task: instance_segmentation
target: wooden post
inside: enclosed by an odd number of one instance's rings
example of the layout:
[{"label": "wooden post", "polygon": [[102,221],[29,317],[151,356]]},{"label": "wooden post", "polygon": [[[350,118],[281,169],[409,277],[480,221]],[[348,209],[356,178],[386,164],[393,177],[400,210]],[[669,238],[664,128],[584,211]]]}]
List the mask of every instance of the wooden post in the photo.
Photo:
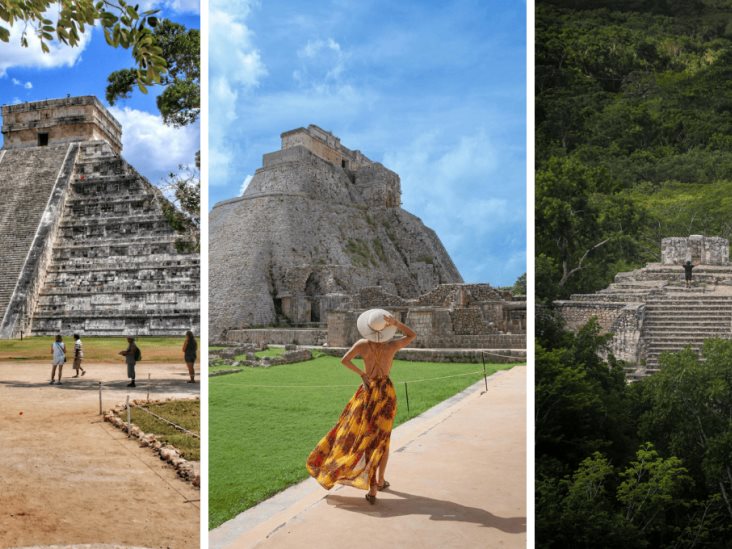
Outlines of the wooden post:
[{"label": "wooden post", "polygon": [[481,355],[484,373],[484,377],[485,389],[486,393],[488,391],[487,382],[487,377],[485,361],[484,354],[481,350]]},{"label": "wooden post", "polygon": [[410,408],[409,404],[408,387],[407,382],[404,382],[406,397],[407,407],[408,413],[409,415]]},{"label": "wooden post", "polygon": [[100,380],[99,385],[99,415],[102,415],[103,411],[102,402],[102,383]]},{"label": "wooden post", "polygon": [[129,401],[129,396],[128,394],[126,399],[127,417],[128,439],[131,435],[131,411]]}]

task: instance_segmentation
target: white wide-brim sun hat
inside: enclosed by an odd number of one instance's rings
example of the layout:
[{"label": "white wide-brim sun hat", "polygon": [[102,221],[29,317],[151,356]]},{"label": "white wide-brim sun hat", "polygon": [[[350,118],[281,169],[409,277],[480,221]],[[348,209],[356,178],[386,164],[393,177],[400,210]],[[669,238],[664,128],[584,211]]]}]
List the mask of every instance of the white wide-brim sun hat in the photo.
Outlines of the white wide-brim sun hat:
[{"label": "white wide-brim sun hat", "polygon": [[391,340],[395,335],[397,330],[396,326],[387,326],[384,315],[393,316],[388,311],[381,309],[371,309],[362,313],[357,320],[357,328],[362,337],[370,341],[382,343]]}]

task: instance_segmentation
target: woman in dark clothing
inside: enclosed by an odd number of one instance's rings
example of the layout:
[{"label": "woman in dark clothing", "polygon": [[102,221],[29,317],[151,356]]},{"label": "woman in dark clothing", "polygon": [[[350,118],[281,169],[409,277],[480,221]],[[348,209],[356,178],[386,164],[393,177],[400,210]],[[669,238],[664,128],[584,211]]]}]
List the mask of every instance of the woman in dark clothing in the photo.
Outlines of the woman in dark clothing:
[{"label": "woman in dark clothing", "polygon": [[183,347],[184,357],[190,378],[187,383],[195,383],[194,374],[195,376],[194,366],[197,356],[197,343],[191,331],[186,331],[186,338]]}]

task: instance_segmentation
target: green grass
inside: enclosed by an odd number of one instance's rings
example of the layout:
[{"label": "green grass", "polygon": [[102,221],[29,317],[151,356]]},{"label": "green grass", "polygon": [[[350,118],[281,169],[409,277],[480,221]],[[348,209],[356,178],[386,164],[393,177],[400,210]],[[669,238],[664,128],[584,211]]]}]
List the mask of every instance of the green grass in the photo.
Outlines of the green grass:
[{"label": "green grass", "polygon": [[[200,461],[200,443],[199,439],[179,430],[136,408],[132,408],[131,416],[132,422],[147,434],[155,434],[158,439],[175,447],[187,461]],[[193,432],[200,434],[200,400],[178,400],[161,403],[151,404],[146,406],[150,411]]]},{"label": "green grass", "polygon": [[256,352],[255,354],[258,358],[271,357],[276,357],[282,355],[285,351],[284,347],[271,347],[265,350]]},{"label": "green grass", "polygon": [[[51,360],[51,346],[55,338],[51,336],[26,337],[22,340],[0,340],[0,360]],[[142,353],[142,361],[147,362],[164,362],[183,363],[183,355],[182,348],[184,341],[184,337],[142,337],[135,338]],[[126,337],[82,337],[85,361],[99,363],[113,363],[119,361],[118,352],[127,348]],[[74,339],[70,335],[63,338],[67,351],[67,359],[72,360]]]},{"label": "green grass", "polygon": [[[323,356],[310,361],[264,369],[247,367],[240,373],[209,379],[209,524],[214,528],[239,513],[306,477],[305,460],[316,444],[336,422],[345,405],[357,389],[360,379],[340,364],[337,357]],[[395,361],[391,375],[397,391],[398,406],[395,426],[459,392],[482,377],[482,366],[475,364],[453,364]],[[460,377],[420,382],[416,380],[480,371]],[[488,365],[488,375],[513,365]],[[410,410],[407,414],[404,381],[408,382]]]}]

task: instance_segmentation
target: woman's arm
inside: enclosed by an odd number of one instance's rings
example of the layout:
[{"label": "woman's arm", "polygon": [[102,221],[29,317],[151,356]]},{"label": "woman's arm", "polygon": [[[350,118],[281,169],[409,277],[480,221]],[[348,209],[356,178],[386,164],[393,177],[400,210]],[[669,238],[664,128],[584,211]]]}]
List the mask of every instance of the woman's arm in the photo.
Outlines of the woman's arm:
[{"label": "woman's arm", "polygon": [[392,345],[399,349],[403,348],[410,344],[416,338],[417,334],[410,328],[391,315],[385,315],[384,318],[387,325],[396,327],[399,331],[403,333],[405,337],[392,342]]},{"label": "woman's arm", "polygon": [[355,343],[343,357],[340,362],[349,369],[359,375],[366,384],[368,378],[366,372],[357,367],[352,361],[356,357],[361,355],[361,351],[363,344],[363,340],[360,340]]}]

